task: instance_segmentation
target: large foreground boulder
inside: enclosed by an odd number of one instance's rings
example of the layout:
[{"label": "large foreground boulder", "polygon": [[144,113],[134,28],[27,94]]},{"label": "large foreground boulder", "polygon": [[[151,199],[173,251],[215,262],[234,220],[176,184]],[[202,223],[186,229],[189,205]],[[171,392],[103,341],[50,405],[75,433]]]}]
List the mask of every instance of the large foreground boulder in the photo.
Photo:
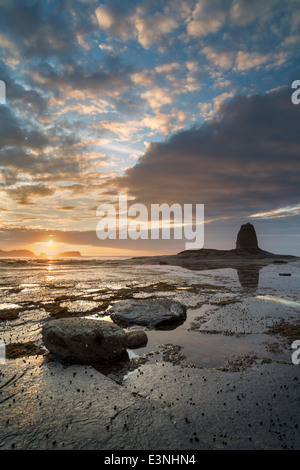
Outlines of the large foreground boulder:
[{"label": "large foreground boulder", "polygon": [[151,299],[143,300],[134,300],[128,299],[115,303],[109,311],[112,320],[116,323],[124,326],[131,325],[143,325],[152,328],[160,328],[176,326],[179,324],[184,322],[186,318],[186,307],[178,302],[166,299],[156,300]]},{"label": "large foreground boulder", "polygon": [[126,351],[127,345],[127,341],[126,334],[123,329],[109,321],[96,320],[74,317],[76,318],[64,318],[52,320],[45,324],[42,331],[43,340],[45,345],[50,352],[62,359],[70,362],[81,363],[91,363],[100,362],[112,359],[122,355]]},{"label": "large foreground boulder", "polygon": [[253,225],[251,223],[247,223],[243,225],[242,224],[237,236],[236,247],[237,250],[245,251],[251,253],[255,253],[260,251],[258,246],[257,235],[256,237],[256,232]]}]

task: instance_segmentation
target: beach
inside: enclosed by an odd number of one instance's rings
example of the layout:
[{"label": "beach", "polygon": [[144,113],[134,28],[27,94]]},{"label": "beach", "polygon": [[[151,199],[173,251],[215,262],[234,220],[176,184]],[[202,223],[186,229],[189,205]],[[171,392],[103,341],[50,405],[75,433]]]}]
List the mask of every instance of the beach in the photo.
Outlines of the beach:
[{"label": "beach", "polygon": [[[0,181],[0,448],[22,457],[29,450],[98,450],[98,465],[203,465],[198,450],[300,450],[300,257],[299,244],[300,210],[300,69],[299,64],[300,0],[273,1],[219,0],[150,1],[144,0],[0,0],[0,144],[1,150]],[[152,453],[149,461],[137,452]]]},{"label": "beach", "polygon": [[[0,289],[0,338],[6,345],[6,361],[0,367],[0,449],[169,450],[234,449],[300,449],[298,418],[300,411],[300,368],[292,360],[292,342],[300,338],[299,317],[300,304],[299,297],[300,259],[270,260],[227,261],[222,267],[218,264],[181,266],[161,258],[129,259],[2,259],[0,268],[2,273]],[[147,345],[129,351],[127,359],[101,364],[68,364],[51,354],[43,343],[42,328],[50,320],[72,316],[110,321],[110,308],[123,299],[168,299],[186,305],[186,319],[181,324],[161,329],[143,327],[148,337]],[[129,326],[126,331],[134,330],[135,326]]]}]

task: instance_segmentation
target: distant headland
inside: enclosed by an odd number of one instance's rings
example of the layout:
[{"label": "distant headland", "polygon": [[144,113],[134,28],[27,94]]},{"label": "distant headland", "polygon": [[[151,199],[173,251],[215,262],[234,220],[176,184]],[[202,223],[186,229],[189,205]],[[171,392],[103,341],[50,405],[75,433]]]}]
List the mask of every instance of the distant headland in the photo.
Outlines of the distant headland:
[{"label": "distant headland", "polygon": [[32,257],[36,258],[38,256],[32,252],[32,251],[24,249],[15,250],[5,251],[0,249],[0,258],[7,257]]},{"label": "distant headland", "polygon": [[5,251],[0,249],[0,258],[7,258],[5,257],[14,258],[18,258],[22,257],[27,258],[34,258],[63,257],[67,257],[71,258],[76,257],[81,257],[81,253],[78,251],[72,251],[64,252],[54,255],[48,255],[45,253],[41,253],[38,255],[29,250],[24,249]]}]

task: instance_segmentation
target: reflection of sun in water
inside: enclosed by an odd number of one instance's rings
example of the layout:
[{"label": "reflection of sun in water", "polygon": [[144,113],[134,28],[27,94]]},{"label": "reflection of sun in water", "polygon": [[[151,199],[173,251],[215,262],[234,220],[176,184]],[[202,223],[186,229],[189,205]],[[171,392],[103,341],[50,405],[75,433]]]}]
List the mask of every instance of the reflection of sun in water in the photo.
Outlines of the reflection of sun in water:
[{"label": "reflection of sun in water", "polygon": [[52,282],[55,278],[54,273],[55,275],[54,267],[55,269],[55,267],[52,261],[50,261],[46,263],[46,282]]}]

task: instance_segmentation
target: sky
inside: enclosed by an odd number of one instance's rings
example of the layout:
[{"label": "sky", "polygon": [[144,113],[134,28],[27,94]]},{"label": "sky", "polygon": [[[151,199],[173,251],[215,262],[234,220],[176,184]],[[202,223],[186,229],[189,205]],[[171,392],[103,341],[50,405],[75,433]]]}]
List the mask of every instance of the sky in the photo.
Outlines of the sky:
[{"label": "sky", "polygon": [[204,248],[233,249],[240,224],[251,222],[255,227],[261,248],[277,253],[300,255],[300,106],[292,102],[292,82],[300,79],[300,0],[106,0],[0,0],[0,79],[6,84],[6,104],[0,104],[0,250],[22,248],[49,254],[78,250],[84,255],[113,256],[174,253],[184,249],[186,240],[118,239],[99,240],[96,233],[98,223],[97,208],[104,204],[114,204],[118,215],[119,196],[126,196],[130,204],[141,204],[150,210],[152,204],[204,204]]}]

